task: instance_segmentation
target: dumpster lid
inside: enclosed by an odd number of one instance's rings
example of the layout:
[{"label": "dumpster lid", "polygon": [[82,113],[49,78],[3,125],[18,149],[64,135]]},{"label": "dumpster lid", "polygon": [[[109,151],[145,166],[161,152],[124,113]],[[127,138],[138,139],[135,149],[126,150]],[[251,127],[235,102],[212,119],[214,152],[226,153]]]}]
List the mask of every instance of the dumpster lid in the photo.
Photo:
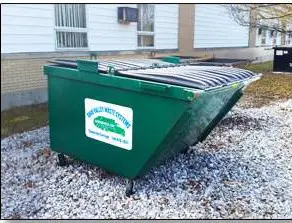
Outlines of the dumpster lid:
[{"label": "dumpster lid", "polygon": [[288,49],[292,49],[292,46],[276,46],[274,47],[272,48],[274,49],[279,50],[283,49],[282,50]]},{"label": "dumpster lid", "polygon": [[[134,79],[138,79],[157,82],[174,85],[182,86],[190,88],[201,89],[203,90],[223,86],[229,85],[247,80],[253,78],[256,74],[247,70],[236,68],[212,66],[195,66],[175,64],[153,59],[129,59],[125,60],[106,60],[98,61],[98,71],[104,73],[108,73],[109,67],[113,67],[115,75]],[[77,68],[77,62],[73,60],[57,60],[55,61],[49,61],[61,66]]]},{"label": "dumpster lid", "polygon": [[[123,59],[119,60],[103,60],[97,61],[98,63],[98,70],[101,72],[106,72],[107,74],[109,67],[113,67],[116,71],[123,70],[136,69],[140,69],[152,67],[172,67],[177,65],[174,65],[174,64],[154,59],[130,59],[124,60],[126,59]],[[77,61],[75,60],[61,59],[57,59],[54,61],[50,61],[48,62],[53,63],[62,66],[68,67],[77,68]]]},{"label": "dumpster lid", "polygon": [[193,88],[202,89],[206,89],[229,85],[249,79],[255,76],[255,74],[249,71],[237,68],[224,67],[210,66],[194,66],[185,65],[181,66],[170,67],[160,68],[152,68],[136,70],[118,71],[119,75],[128,77],[154,81],[183,86]]}]

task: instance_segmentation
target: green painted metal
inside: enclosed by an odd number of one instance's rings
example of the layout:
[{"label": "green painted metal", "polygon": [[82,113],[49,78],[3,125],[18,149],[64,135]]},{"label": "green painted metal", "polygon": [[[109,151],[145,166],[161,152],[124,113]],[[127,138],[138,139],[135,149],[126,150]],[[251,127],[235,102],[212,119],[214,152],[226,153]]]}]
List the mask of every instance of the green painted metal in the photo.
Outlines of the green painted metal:
[{"label": "green painted metal", "polygon": [[[223,87],[207,91],[198,90],[158,83],[98,73],[96,63],[85,61],[78,61],[78,69],[49,66],[44,66],[44,72],[48,77],[48,91],[50,138],[52,150],[62,153],[98,166],[110,172],[132,179],[146,174],[149,169],[197,142],[204,136],[204,138],[239,98],[233,95],[241,94],[244,84]],[[85,98],[97,100],[131,108],[133,112],[133,128],[132,149],[128,150],[87,137],[85,133]],[[107,131],[118,132],[121,136],[125,133],[112,121],[101,117],[94,121],[101,128],[108,128]]]},{"label": "green painted metal", "polygon": [[215,117],[209,124],[205,129],[203,133],[200,136],[198,140],[199,141],[201,142],[207,138],[207,137],[214,128],[224,117],[238,101],[243,95],[242,89],[241,91],[240,89],[234,92],[234,93],[227,103],[223,106],[219,112]]},{"label": "green painted metal", "polygon": [[167,62],[176,64],[180,64],[181,62],[181,61],[180,57],[174,56],[166,56],[164,57],[160,60]]}]

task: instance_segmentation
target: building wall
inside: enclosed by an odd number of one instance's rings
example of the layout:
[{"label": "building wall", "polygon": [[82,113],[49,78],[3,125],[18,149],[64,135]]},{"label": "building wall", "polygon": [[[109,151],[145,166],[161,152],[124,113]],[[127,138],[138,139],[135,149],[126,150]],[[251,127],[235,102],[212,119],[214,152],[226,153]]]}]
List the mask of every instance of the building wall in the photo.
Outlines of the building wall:
[{"label": "building wall", "polygon": [[[35,52],[49,52],[56,51],[55,43],[54,4],[5,4],[1,6],[1,39],[2,37],[1,45],[2,53]],[[88,37],[88,49],[83,50],[98,51],[110,51],[137,50],[137,23],[122,24],[117,22],[117,7],[121,6],[136,7],[138,6],[135,4],[87,4],[86,9]],[[157,4],[155,7],[155,49],[178,49],[178,4],[167,4],[161,5]]]},{"label": "building wall", "polygon": [[[59,51],[55,49],[54,4],[19,4],[7,5],[1,4],[1,11],[1,110],[12,107],[42,102],[47,100],[46,78],[43,74],[43,66],[49,61],[57,58],[80,59],[89,59],[89,51],[99,51],[98,58],[113,58],[128,57],[132,58],[149,57],[145,52],[137,51],[137,23],[121,24],[117,22],[117,8],[120,4],[86,5],[89,48],[83,51]],[[179,45],[182,54],[213,55],[217,57],[242,58],[260,60],[266,60],[271,58],[272,50],[265,47],[245,48],[248,44],[248,29],[237,25],[229,17],[221,6],[213,5],[190,4],[186,5],[170,4],[164,5],[158,3],[155,7],[155,48],[166,55],[176,53]],[[136,7],[135,3],[127,6]]]},{"label": "building wall", "polygon": [[248,27],[244,27],[237,24],[229,15],[226,9],[220,5],[212,4],[197,4],[195,8],[194,19],[195,20],[194,27],[194,48],[204,48],[227,47],[248,47],[249,31]]},{"label": "building wall", "polygon": [[251,48],[245,47],[241,48],[211,48],[197,49],[191,54],[194,56],[200,56],[204,55],[208,56],[212,56],[216,58],[226,58],[241,59],[245,59],[253,61],[255,63],[263,62],[272,60],[273,58],[273,49],[269,47],[253,47]]},{"label": "building wall", "polygon": [[282,35],[281,33],[277,33],[277,36],[276,45],[281,45],[281,41]]},{"label": "building wall", "polygon": [[292,33],[286,33],[285,36],[285,45],[287,45],[292,46]]},{"label": "building wall", "polygon": [[[121,6],[123,5],[109,4],[90,4],[86,6],[87,17],[88,23],[88,37],[89,49],[98,51],[113,50],[135,50],[137,45],[137,34],[136,36],[137,28],[137,23],[122,24],[117,22],[117,7]],[[129,7],[136,7],[136,5],[126,5]]]},{"label": "building wall", "polygon": [[46,78],[43,74],[42,70],[43,64],[46,64],[46,59],[9,59],[5,60],[1,59],[1,111],[8,109],[12,107],[32,104],[45,102],[47,100],[46,85]]},{"label": "building wall", "polygon": [[269,47],[275,45],[281,45],[281,43],[282,33],[278,32],[277,31],[276,44],[273,44],[273,38],[275,37],[271,37],[270,34],[270,30],[263,30],[262,33],[265,32],[266,32],[266,40],[264,44],[261,44],[261,39],[263,34],[259,35],[258,29],[257,28],[256,35],[256,46]]},{"label": "building wall", "polygon": [[193,47],[194,35],[193,36],[194,30],[194,19],[193,21],[195,7],[190,7],[190,5],[188,4],[180,4],[179,7],[179,50],[184,53],[187,54],[191,53],[193,51]]},{"label": "building wall", "polygon": [[177,49],[178,47],[178,19],[179,21],[178,14],[179,8],[178,4],[168,4],[170,5],[162,4],[158,4],[156,5],[155,6],[155,25],[154,29],[155,33],[155,43],[156,49]]},{"label": "building wall", "polygon": [[46,86],[45,79],[44,75],[42,75],[42,64],[46,64],[46,59],[20,59],[16,60],[10,59],[12,60],[1,60],[1,93],[7,93],[11,92],[28,90],[34,88],[41,88]]},{"label": "building wall", "polygon": [[[54,4],[1,4],[1,102],[1,111],[12,107],[44,102],[47,100],[46,78],[43,74],[43,67],[49,60],[53,60],[59,57],[71,59],[89,59],[89,51],[98,51],[98,58],[113,58],[128,57],[132,58],[147,57],[137,46],[137,23],[122,24],[117,21],[117,7],[122,6],[137,7],[137,4],[86,4],[86,11],[88,48],[80,51],[72,50],[61,51],[56,49],[55,38],[55,31]],[[178,47],[178,4],[166,4],[162,5],[155,5],[155,16],[154,33],[155,48],[161,52],[171,50],[175,51]],[[107,54],[111,55],[109,57],[101,56]]]},{"label": "building wall", "polygon": [[54,10],[53,5],[45,4],[1,4],[1,53],[33,52],[41,52],[54,51],[55,47],[54,40]]},{"label": "building wall", "polygon": [[[56,52],[54,53],[39,53],[35,54],[33,53],[11,54],[1,55],[1,111],[14,107],[35,104],[45,102],[47,101],[47,79],[43,72],[43,66],[50,60],[60,59],[60,58],[73,60],[80,59],[85,59],[89,60],[90,58],[89,54],[85,52],[81,53],[68,52],[66,53]],[[139,58],[148,58],[149,53],[144,53],[134,54],[134,52],[130,52],[124,53],[120,52],[120,54],[118,53],[106,55],[98,55],[98,59],[102,59]],[[177,51],[171,50],[159,55],[164,56]]]},{"label": "building wall", "polygon": [[[257,29],[256,36],[256,46],[261,46],[262,45],[261,42],[261,35],[263,34],[259,35],[259,29]],[[261,32],[266,32],[264,30]]]}]

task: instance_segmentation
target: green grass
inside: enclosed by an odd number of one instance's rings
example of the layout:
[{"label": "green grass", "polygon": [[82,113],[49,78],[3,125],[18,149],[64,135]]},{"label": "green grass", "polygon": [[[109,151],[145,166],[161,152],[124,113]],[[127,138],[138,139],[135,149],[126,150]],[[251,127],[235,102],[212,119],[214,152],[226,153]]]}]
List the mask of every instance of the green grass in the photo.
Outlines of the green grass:
[{"label": "green grass", "polygon": [[243,99],[241,100],[241,104],[250,107],[259,107],[270,104],[272,102],[278,100],[286,100],[292,97],[292,74],[276,73],[278,74],[272,73],[272,61],[268,61],[270,62],[266,62],[259,64],[251,64],[244,67],[244,68],[258,73],[262,73],[263,75],[261,79],[253,83],[245,90]]},{"label": "green grass", "polygon": [[8,136],[15,133],[19,133],[30,130],[36,129],[40,127],[46,126],[48,123],[48,110],[46,102],[45,104],[34,105],[30,106],[26,106],[15,108],[9,109],[11,110],[3,111],[1,113],[1,138]]},{"label": "green grass", "polygon": [[246,69],[259,73],[263,73],[272,72],[273,66],[273,61],[267,61],[269,62],[265,62],[257,64],[250,64],[244,67]]}]

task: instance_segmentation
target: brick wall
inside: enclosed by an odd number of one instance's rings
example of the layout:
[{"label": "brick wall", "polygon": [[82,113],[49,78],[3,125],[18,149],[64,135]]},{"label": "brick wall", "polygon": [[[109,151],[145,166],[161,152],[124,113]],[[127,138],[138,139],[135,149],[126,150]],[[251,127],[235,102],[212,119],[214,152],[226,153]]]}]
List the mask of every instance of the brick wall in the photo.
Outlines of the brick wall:
[{"label": "brick wall", "polygon": [[[25,58],[25,56],[19,58],[18,56],[13,57],[13,54],[7,58],[3,57],[1,59],[1,94],[5,93],[18,91],[29,90],[39,88],[46,88],[46,77],[43,73],[43,66],[48,63],[49,60],[54,60],[59,58],[66,59],[90,59],[90,56],[74,56],[72,57],[61,54],[58,56],[52,57],[48,57],[40,56],[43,58]],[[142,58],[148,58],[150,53],[144,53],[142,54],[130,54],[108,55],[98,56],[98,59],[109,59]],[[170,54],[168,53],[160,53],[161,56]]]},{"label": "brick wall", "polygon": [[[33,58],[25,59],[27,58],[10,58],[8,59],[1,59],[1,94],[12,92],[29,90],[34,89],[42,88],[46,88],[47,83],[46,82],[46,77],[43,73],[43,65],[48,64],[48,60],[53,60],[57,58],[43,58],[39,59]],[[88,57],[69,57],[66,59],[88,59]]]},{"label": "brick wall", "polygon": [[[55,58],[47,58],[37,59],[34,58],[30,59],[1,59],[1,94],[6,93],[20,91],[35,89],[40,88],[46,88],[46,77],[43,73],[43,66],[49,63],[46,61],[57,59]],[[69,57],[65,59],[89,59],[89,57]]]},{"label": "brick wall", "polygon": [[46,63],[46,59],[6,59],[1,60],[1,94],[11,92],[27,90],[37,88],[41,88],[46,86],[46,80],[44,75],[42,75],[42,66]]}]

